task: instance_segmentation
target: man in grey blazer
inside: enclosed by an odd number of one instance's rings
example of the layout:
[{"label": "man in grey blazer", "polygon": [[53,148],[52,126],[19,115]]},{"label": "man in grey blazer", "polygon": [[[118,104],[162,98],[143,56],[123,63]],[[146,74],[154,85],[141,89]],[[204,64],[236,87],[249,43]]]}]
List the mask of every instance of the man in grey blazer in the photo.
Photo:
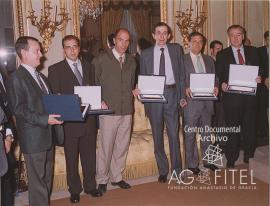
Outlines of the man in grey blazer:
[{"label": "man in grey blazer", "polygon": [[[188,37],[190,49],[190,53],[184,55],[185,75],[185,84],[186,88],[187,104],[184,108],[184,125],[186,153],[186,158],[189,171],[190,170],[196,175],[198,175],[200,171],[198,167],[199,163],[198,156],[198,151],[196,143],[196,131],[200,132],[201,136],[201,141],[202,154],[204,154],[208,147],[211,143],[211,133],[207,131],[205,126],[211,127],[211,119],[214,112],[214,108],[213,101],[195,100],[191,99],[190,80],[190,73],[215,73],[215,68],[213,60],[210,56],[202,54],[201,52],[205,41],[205,37],[201,33],[197,32],[192,32]],[[206,163],[208,162],[204,160],[204,166],[212,170],[218,169],[215,165]],[[217,96],[218,92],[218,81],[216,77],[215,80],[214,94]],[[194,128],[198,128],[197,130]]]},{"label": "man in grey blazer", "polygon": [[182,59],[183,55],[183,48],[178,44],[173,44],[167,43],[171,36],[171,29],[166,23],[160,22],[155,25],[152,35],[156,42],[154,46],[143,51],[140,58],[140,75],[166,75],[166,82],[164,94],[167,101],[167,104],[159,103],[149,103],[145,104],[145,109],[150,121],[153,136],[155,157],[158,165],[159,175],[158,181],[164,184],[167,180],[167,176],[169,172],[169,164],[164,148],[164,138],[163,134],[164,130],[164,121],[165,121],[169,142],[171,166],[171,171],[175,170],[179,174],[182,168],[181,163],[179,139],[178,131],[179,127],[179,104],[184,107],[185,103],[184,96],[185,96],[184,89],[184,68]]},{"label": "man in grey blazer", "polygon": [[56,119],[61,115],[53,114],[47,114],[45,111],[42,100],[42,95],[50,93],[50,89],[48,85],[47,78],[36,70],[36,67],[40,65],[40,59],[42,55],[39,41],[33,37],[23,36],[17,39],[15,46],[16,52],[21,61],[21,64],[17,70],[11,76],[8,83],[8,97],[10,101],[12,113],[15,115],[19,144],[24,156],[26,163],[28,179],[29,203],[32,206],[45,206],[49,205],[49,200],[51,188],[53,169],[53,148],[52,125],[55,125],[54,128],[58,138],[58,142],[63,142],[63,132],[62,128],[59,124],[64,123]]}]

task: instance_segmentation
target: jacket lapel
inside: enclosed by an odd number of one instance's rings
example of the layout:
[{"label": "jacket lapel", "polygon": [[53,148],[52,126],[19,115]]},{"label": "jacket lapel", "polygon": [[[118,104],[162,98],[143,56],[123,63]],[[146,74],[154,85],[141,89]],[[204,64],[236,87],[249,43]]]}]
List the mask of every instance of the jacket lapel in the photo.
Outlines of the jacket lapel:
[{"label": "jacket lapel", "polygon": [[210,69],[209,71],[210,67],[209,69],[209,63],[205,55],[203,53],[202,56],[205,66],[206,73],[211,73]]},{"label": "jacket lapel", "polygon": [[84,61],[82,59],[81,62],[83,74],[83,80],[82,85],[85,86],[89,85],[87,77],[88,77],[88,74],[86,65]]},{"label": "jacket lapel", "polygon": [[32,76],[27,70],[28,69],[25,69],[21,64],[19,68],[20,69],[21,69],[24,76],[24,78],[25,80],[30,82],[35,90],[41,94],[42,96],[42,91],[40,87],[36,81]]},{"label": "jacket lapel", "polygon": [[150,71],[148,71],[150,75],[151,74],[154,75],[154,45],[151,49],[150,55],[149,58],[150,60],[153,59],[151,60],[153,61],[149,61],[149,67],[146,68],[149,68]]},{"label": "jacket lapel", "polygon": [[187,65],[188,63],[187,68],[189,68],[190,73],[196,73],[195,68],[192,61],[190,54],[189,52],[188,56],[188,60]]},{"label": "jacket lapel", "polygon": [[230,61],[232,64],[236,64],[236,62],[233,52],[232,48],[230,45],[230,50],[229,55]]},{"label": "jacket lapel", "polygon": [[80,86],[80,85],[76,77],[73,72],[71,67],[69,65],[66,59],[63,61],[65,72],[65,74],[64,74],[67,79],[70,79],[68,80],[73,82],[71,83],[75,85],[73,86]]}]

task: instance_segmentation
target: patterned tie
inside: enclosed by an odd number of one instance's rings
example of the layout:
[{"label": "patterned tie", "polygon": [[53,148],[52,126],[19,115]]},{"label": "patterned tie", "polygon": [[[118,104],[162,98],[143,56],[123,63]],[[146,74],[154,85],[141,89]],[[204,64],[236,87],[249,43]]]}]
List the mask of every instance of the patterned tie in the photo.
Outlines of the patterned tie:
[{"label": "patterned tie", "polygon": [[41,79],[40,75],[38,71],[35,71],[35,74],[37,78],[39,84],[43,94],[48,94],[48,92],[45,85],[44,84]]},{"label": "patterned tie", "polygon": [[241,65],[245,64],[243,57],[240,51],[240,49],[237,49],[238,56],[239,64]]},{"label": "patterned tie", "polygon": [[122,69],[123,65],[123,57],[121,55],[119,58],[119,61],[121,69]]},{"label": "patterned tie", "polygon": [[161,52],[160,59],[159,71],[159,75],[161,75],[165,76],[165,59],[164,52],[164,48],[160,48]]},{"label": "patterned tie", "polygon": [[197,59],[197,63],[196,61],[198,72],[199,73],[205,73],[203,67],[203,66],[200,60],[200,56],[198,54]]},{"label": "patterned tie", "polygon": [[80,85],[82,85],[82,76],[80,72],[79,73],[78,64],[77,63],[73,63],[74,69],[74,73]]}]

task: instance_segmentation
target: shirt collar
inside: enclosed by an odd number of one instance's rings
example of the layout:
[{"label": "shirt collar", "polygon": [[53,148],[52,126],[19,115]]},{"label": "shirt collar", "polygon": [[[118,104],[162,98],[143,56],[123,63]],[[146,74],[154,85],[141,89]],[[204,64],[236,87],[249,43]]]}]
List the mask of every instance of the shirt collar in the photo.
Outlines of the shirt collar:
[{"label": "shirt collar", "polygon": [[166,44],[164,47],[161,47],[158,45],[156,43],[154,49],[160,51],[161,48],[164,48],[164,51],[168,50],[168,48]]},{"label": "shirt collar", "polygon": [[74,65],[72,64],[77,63],[79,66],[80,62],[79,58],[78,57],[76,61],[69,60],[71,59],[66,58],[66,62],[67,61],[69,65]]},{"label": "shirt collar", "polygon": [[26,69],[27,69],[28,72],[30,72],[30,74],[35,75],[36,70],[37,69],[29,65],[25,64],[22,63],[21,65]]},{"label": "shirt collar", "polygon": [[[113,54],[118,61],[121,56],[120,55],[114,47],[112,50],[112,52]],[[122,56],[124,62],[125,58],[125,52]]]},{"label": "shirt collar", "polygon": [[233,51],[233,52],[237,53],[237,50],[240,49],[240,52],[243,52],[244,50],[243,43],[240,48],[235,48],[237,47],[231,46]]}]

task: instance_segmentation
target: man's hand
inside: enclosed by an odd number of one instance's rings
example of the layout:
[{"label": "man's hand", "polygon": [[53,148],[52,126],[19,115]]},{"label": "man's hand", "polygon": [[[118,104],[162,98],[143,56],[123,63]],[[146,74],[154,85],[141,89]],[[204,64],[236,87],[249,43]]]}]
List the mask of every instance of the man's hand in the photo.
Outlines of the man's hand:
[{"label": "man's hand", "polygon": [[140,89],[136,88],[137,89],[132,90],[133,96],[136,97],[140,94]]},{"label": "man's hand", "polygon": [[50,113],[48,120],[48,124],[50,125],[63,124],[63,121],[58,120],[57,118],[61,117],[61,115],[51,114]]},{"label": "man's hand", "polygon": [[185,99],[181,99],[180,101],[180,105],[182,108],[186,106],[187,105],[187,101]]},{"label": "man's hand", "polygon": [[256,77],[256,82],[258,83],[262,83],[262,81],[261,76],[257,76],[259,77]]},{"label": "man's hand", "polygon": [[108,108],[107,104],[103,101],[101,103],[101,109],[108,109]]},{"label": "man's hand", "polygon": [[192,95],[192,94],[191,90],[189,89],[191,88],[186,88],[186,97],[187,95],[190,99]]},{"label": "man's hand", "polygon": [[266,78],[264,82],[265,85],[268,89],[269,87],[269,78]]},{"label": "man's hand", "polygon": [[9,153],[11,148],[12,143],[14,140],[12,135],[7,135],[4,142],[5,144],[5,149],[6,153]]},{"label": "man's hand", "polygon": [[228,90],[228,86],[226,82],[225,84],[224,81],[221,86],[222,86],[222,91],[225,92]]},{"label": "man's hand", "polygon": [[218,87],[214,87],[214,95],[217,96],[218,96],[219,91]]}]

